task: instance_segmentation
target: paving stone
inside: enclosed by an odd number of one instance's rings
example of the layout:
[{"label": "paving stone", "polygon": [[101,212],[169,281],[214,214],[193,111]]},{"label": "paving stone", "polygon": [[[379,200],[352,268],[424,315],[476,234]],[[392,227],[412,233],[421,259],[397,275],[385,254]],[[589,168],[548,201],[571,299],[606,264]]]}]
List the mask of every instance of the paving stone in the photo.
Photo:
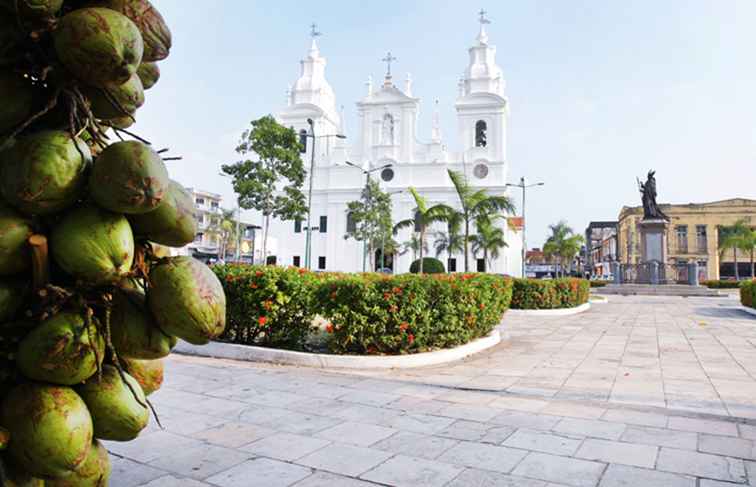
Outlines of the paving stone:
[{"label": "paving stone", "polygon": [[448,418],[424,414],[402,414],[386,421],[384,425],[400,430],[424,434],[433,434],[444,429],[454,422],[455,418]]},{"label": "paving stone", "polygon": [[501,426],[497,426],[491,428],[487,430],[484,436],[478,442],[500,445],[516,431],[515,427]]},{"label": "paving stone", "polygon": [[502,445],[505,446],[560,455],[573,455],[581,444],[581,440],[566,437],[545,432],[521,429],[517,431],[506,440]]},{"label": "paving stone", "polygon": [[556,482],[575,487],[592,487],[596,485],[605,468],[605,464],[591,461],[556,456],[544,453],[532,452],[513,470],[512,474],[530,478],[534,478],[552,482]]},{"label": "paving stone", "polygon": [[607,463],[613,463],[648,468],[654,468],[656,458],[658,451],[658,447],[654,446],[595,439],[587,439],[580,447],[575,456],[583,459],[601,461]]},{"label": "paving stone", "polygon": [[265,458],[257,458],[246,462],[208,478],[206,482],[222,487],[287,487],[311,475],[312,471],[308,468]]},{"label": "paving stone", "polygon": [[436,435],[460,440],[477,441],[483,438],[491,427],[484,423],[462,420],[458,420],[442,430],[436,433]]},{"label": "paving stone", "polygon": [[480,406],[457,404],[452,404],[440,410],[437,414],[439,415],[453,418],[469,420],[485,422],[490,420],[499,414],[498,410],[494,408],[485,406]]},{"label": "paving stone", "polygon": [[275,430],[304,435],[310,435],[334,426],[341,423],[340,419],[335,418],[310,414],[299,413],[290,411],[287,415],[274,418],[261,424],[261,425]]},{"label": "paving stone", "polygon": [[380,426],[362,423],[350,422],[345,422],[321,431],[315,434],[316,437],[360,446],[369,446],[394,434],[397,430]]},{"label": "paving stone", "polygon": [[317,472],[301,481],[296,483],[293,487],[366,487],[375,486],[376,484],[351,478],[324,472]]},{"label": "paving stone", "polygon": [[365,390],[353,390],[339,397],[340,401],[355,403],[370,406],[382,406],[397,400],[400,396],[399,395]]},{"label": "paving stone", "polygon": [[192,434],[191,437],[201,440],[220,446],[232,448],[237,448],[259,439],[275,433],[274,430],[260,426],[246,423],[234,422],[229,422]]},{"label": "paving stone", "polygon": [[740,437],[751,440],[756,440],[756,425],[744,424],[737,424],[740,433]]},{"label": "paving stone", "polygon": [[712,479],[743,483],[746,479],[745,468],[742,460],[726,457],[663,447],[659,454],[656,468],[660,470],[704,477]]},{"label": "paving stone", "polygon": [[544,415],[525,412],[510,411],[506,411],[489,420],[491,423],[517,427],[541,430],[550,430],[563,418],[556,416]]},{"label": "paving stone", "polygon": [[111,472],[110,487],[134,487],[168,475],[165,471],[124,458],[114,457],[111,456]]},{"label": "paving stone", "polygon": [[606,412],[606,408],[601,408],[589,406],[583,404],[573,403],[554,402],[542,410],[540,411],[543,413],[558,416],[563,416],[588,419],[598,419]]},{"label": "paving stone", "polygon": [[733,487],[737,485],[729,482],[724,482],[707,479],[700,479],[699,487]]},{"label": "paving stone", "polygon": [[603,420],[636,425],[665,428],[667,424],[668,416],[661,414],[644,412],[622,409],[609,409],[602,417]]},{"label": "paving stone", "polygon": [[330,444],[329,440],[315,438],[299,435],[287,433],[277,433],[261,439],[242,447],[242,450],[257,455],[287,461],[292,461],[322,448]]},{"label": "paving stone", "polygon": [[475,469],[467,469],[444,487],[551,487],[542,481],[517,477],[490,471]]},{"label": "paving stone", "polygon": [[702,452],[717,454],[752,460],[756,460],[756,449],[753,441],[741,438],[736,438],[724,436],[719,436],[704,434],[700,434],[698,450]]},{"label": "paving stone", "polygon": [[393,453],[401,453],[417,457],[428,459],[435,459],[444,452],[459,443],[457,440],[434,436],[429,436],[416,433],[402,431],[371,446],[372,448]]},{"label": "paving stone", "polygon": [[676,430],[690,431],[715,435],[738,436],[737,424],[733,423],[713,420],[707,420],[694,418],[680,417],[670,417],[668,423],[668,428]]},{"label": "paving stone", "polygon": [[562,433],[573,434],[598,438],[618,440],[626,429],[626,425],[620,423],[616,423],[604,421],[572,418],[565,418],[556,425],[552,430]]},{"label": "paving stone", "polygon": [[210,487],[210,484],[188,478],[176,477],[172,475],[168,475],[140,485],[140,487]]},{"label": "paving stone", "polygon": [[648,427],[634,427],[630,426],[622,435],[621,440],[627,442],[691,450],[697,450],[698,437],[696,433]]},{"label": "paving stone", "polygon": [[382,463],[393,455],[383,451],[350,445],[334,444],[328,447],[317,451],[297,460],[298,464],[347,476],[356,477]]},{"label": "paving stone", "polygon": [[527,452],[511,448],[468,442],[460,442],[459,444],[449,449],[438,458],[438,461],[475,468],[495,471],[505,473],[509,473],[525,456]]},{"label": "paving stone", "polygon": [[691,477],[628,466],[624,465],[613,465],[609,465],[600,482],[599,487],[696,487],[696,479]]},{"label": "paving stone", "polygon": [[402,455],[397,455],[361,476],[364,479],[397,487],[441,487],[456,477],[463,469],[444,463]]},{"label": "paving stone", "polygon": [[211,445],[203,445],[194,447],[163,452],[161,456],[150,463],[150,465],[175,473],[183,474],[194,479],[202,480],[214,474],[250,459],[252,455],[234,450]]},{"label": "paving stone", "polygon": [[128,442],[121,442],[109,441],[103,442],[108,451],[135,461],[144,463],[148,463],[158,458],[167,452],[171,452],[180,449],[202,446],[203,442],[195,439],[189,438],[164,431],[158,431],[143,435],[132,441]]}]

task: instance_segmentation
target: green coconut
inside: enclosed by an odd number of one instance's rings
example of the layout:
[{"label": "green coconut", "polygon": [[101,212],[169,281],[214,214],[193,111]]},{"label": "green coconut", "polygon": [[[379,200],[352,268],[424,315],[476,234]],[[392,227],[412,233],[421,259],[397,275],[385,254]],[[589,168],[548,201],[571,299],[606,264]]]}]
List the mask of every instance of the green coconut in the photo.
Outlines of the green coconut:
[{"label": "green coconut", "polygon": [[5,476],[5,482],[2,487],[44,487],[45,483],[44,480],[34,477],[30,474],[22,469],[17,467],[11,462],[4,459],[0,458],[0,466],[2,466]]},{"label": "green coconut", "polygon": [[10,432],[6,429],[2,427],[0,427],[0,450],[5,450],[7,447],[10,440]]},{"label": "green coconut", "polygon": [[128,273],[132,265],[134,257],[134,239],[128,222],[124,216],[104,210],[92,205],[88,205],[76,209],[65,215],[52,231],[51,250],[53,258],[64,271],[77,278],[90,283],[99,284],[118,281]]},{"label": "green coconut", "polygon": [[131,376],[139,383],[143,391],[147,396],[160,389],[164,378],[164,362],[159,359],[151,360],[131,359],[125,358],[121,360],[123,365]]},{"label": "green coconut", "polygon": [[160,70],[158,64],[154,62],[143,62],[138,68],[137,73],[142,83],[144,90],[148,90],[154,86],[158,81],[160,77]]},{"label": "green coconut", "polygon": [[23,56],[23,52],[19,47],[19,43],[21,42],[22,36],[18,28],[18,23],[14,16],[4,11],[0,10],[0,67],[5,67],[17,63]]},{"label": "green coconut", "polygon": [[135,235],[146,238],[156,243],[173,247],[181,247],[194,241],[197,230],[197,224],[194,214],[194,205],[191,195],[177,182],[171,181],[163,201],[157,209],[149,213],[129,216]]},{"label": "green coconut", "polygon": [[73,138],[68,132],[53,130],[46,130],[22,137],[12,146],[0,155],[0,159],[3,163],[0,169],[0,189],[6,201],[24,213],[32,215],[45,215],[55,213],[68,208],[82,196],[86,183],[86,171],[91,163],[91,153],[86,144],[79,138]]},{"label": "green coconut", "polygon": [[0,203],[0,275],[5,276],[20,273],[30,268],[30,249],[28,243],[28,238],[33,234],[31,221],[11,208]]},{"label": "green coconut", "polygon": [[98,88],[92,87],[86,87],[82,88],[82,93],[89,99],[93,115],[97,118],[103,120],[108,120],[133,116],[139,108],[143,105],[145,100],[143,87],[139,76],[133,74],[126,83],[118,84],[113,84]]},{"label": "green coconut", "polygon": [[87,407],[81,397],[71,388],[30,382],[15,387],[3,400],[0,409],[0,421],[10,432],[12,439],[7,450],[9,456],[19,467],[36,477],[47,478],[58,478],[70,475],[85,462],[91,446],[93,435],[93,422]]},{"label": "green coconut", "polygon": [[0,72],[0,99],[4,101],[0,105],[0,134],[9,132],[16,127],[27,120],[34,113],[34,89],[28,80],[22,76],[12,72]]},{"label": "green coconut", "polygon": [[130,214],[146,213],[156,210],[166,195],[170,181],[166,167],[160,155],[148,145],[138,141],[122,141],[110,145],[97,157],[89,181],[91,195],[97,204],[114,212]]},{"label": "green coconut", "polygon": [[[63,4],[63,0],[0,0],[0,5],[8,11],[19,15],[22,21],[31,21],[52,20],[61,9]],[[16,13],[16,7],[18,7],[18,11]]]},{"label": "green coconut", "polygon": [[26,292],[26,287],[23,282],[15,279],[0,279],[0,322],[4,323],[13,319],[23,303]]},{"label": "green coconut", "polygon": [[73,385],[81,383],[97,372],[98,364],[102,362],[105,352],[105,341],[101,334],[97,332],[94,323],[87,328],[84,318],[78,313],[63,312],[47,319],[35,327],[23,338],[18,348],[17,365],[21,372],[30,379],[64,385]]},{"label": "green coconut", "polygon": [[121,117],[108,120],[108,124],[116,128],[123,129],[127,129],[135,123],[135,120],[131,117]]},{"label": "green coconut", "polygon": [[143,61],[152,62],[164,59],[168,56],[172,42],[171,33],[161,14],[148,0],[104,0],[103,5],[122,13],[135,23],[142,35],[144,46]]},{"label": "green coconut", "polygon": [[111,472],[111,467],[107,450],[99,441],[94,440],[86,459],[83,463],[73,474],[61,479],[48,480],[44,483],[46,487],[108,487],[109,480]]},{"label": "green coconut", "polygon": [[144,394],[138,382],[128,374],[124,373],[125,383],[116,367],[109,365],[104,365],[102,372],[102,380],[95,377],[80,386],[76,389],[86,404],[92,417],[94,428],[94,436],[100,439],[118,441],[129,441],[135,439],[142,430],[147,426],[149,419],[149,411],[147,407]]},{"label": "green coconut", "polygon": [[119,356],[138,359],[157,359],[167,356],[176,342],[175,338],[164,333],[154,322],[147,308],[144,293],[134,290],[122,290],[117,293],[114,298],[111,316],[111,336],[112,342]]},{"label": "green coconut", "polygon": [[185,256],[177,256],[163,260],[152,269],[149,276],[151,284],[147,297],[148,305],[156,321],[163,331],[196,345],[206,344],[224,331],[226,314],[226,299],[221,283],[213,272],[205,265],[196,259]]},{"label": "green coconut", "polygon": [[62,17],[54,33],[54,46],[60,60],[67,69],[82,81],[89,85],[103,88],[115,84],[126,83],[135,73],[142,60],[143,50],[142,37],[137,26],[127,16],[108,8],[93,7],[74,10]]}]

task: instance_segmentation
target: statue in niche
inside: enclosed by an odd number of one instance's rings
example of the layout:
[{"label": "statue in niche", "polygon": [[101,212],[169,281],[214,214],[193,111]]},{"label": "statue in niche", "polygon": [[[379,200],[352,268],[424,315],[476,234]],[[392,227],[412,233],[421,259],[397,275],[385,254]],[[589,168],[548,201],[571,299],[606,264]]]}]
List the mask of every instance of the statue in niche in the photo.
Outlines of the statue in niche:
[{"label": "statue in niche", "polygon": [[383,118],[382,129],[382,145],[394,145],[394,119],[392,115],[388,113],[386,113]]},{"label": "statue in niche", "polygon": [[655,171],[651,170],[647,174],[647,179],[645,183],[638,181],[639,190],[642,196],[642,202],[644,210],[644,219],[659,219],[670,220],[661,210],[656,200],[657,196],[656,182],[655,175]]}]

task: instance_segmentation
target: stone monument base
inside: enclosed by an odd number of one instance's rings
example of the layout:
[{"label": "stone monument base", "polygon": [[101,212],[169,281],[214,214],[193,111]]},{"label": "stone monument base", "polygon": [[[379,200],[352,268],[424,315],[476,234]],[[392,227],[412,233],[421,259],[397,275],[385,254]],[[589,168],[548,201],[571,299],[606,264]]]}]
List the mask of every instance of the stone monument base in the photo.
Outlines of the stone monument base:
[{"label": "stone monument base", "polygon": [[669,221],[665,219],[643,219],[639,224],[639,228],[641,244],[641,262],[645,264],[657,264],[652,266],[652,271],[649,279],[651,284],[666,284],[666,281],[664,269],[668,261],[668,242],[667,235],[669,225]]}]

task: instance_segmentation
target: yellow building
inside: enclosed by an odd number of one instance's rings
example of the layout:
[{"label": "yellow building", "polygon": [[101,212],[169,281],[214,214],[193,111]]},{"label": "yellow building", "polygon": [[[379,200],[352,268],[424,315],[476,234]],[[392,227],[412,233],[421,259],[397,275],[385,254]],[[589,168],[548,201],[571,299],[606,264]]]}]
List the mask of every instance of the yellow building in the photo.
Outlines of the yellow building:
[{"label": "yellow building", "polygon": [[[719,241],[719,227],[733,224],[743,218],[756,228],[756,200],[741,198],[697,204],[663,204],[659,207],[670,219],[667,234],[667,245],[668,265],[684,265],[695,260],[699,263],[699,272],[701,279],[716,279],[734,276],[733,254],[732,250],[725,251],[720,262]],[[624,264],[639,264],[641,259],[641,244],[638,224],[643,219],[643,207],[623,207],[620,213],[618,229],[619,237],[618,249],[620,262]],[[737,258],[739,265],[738,269],[741,276],[750,276],[750,254],[739,252]]]}]

